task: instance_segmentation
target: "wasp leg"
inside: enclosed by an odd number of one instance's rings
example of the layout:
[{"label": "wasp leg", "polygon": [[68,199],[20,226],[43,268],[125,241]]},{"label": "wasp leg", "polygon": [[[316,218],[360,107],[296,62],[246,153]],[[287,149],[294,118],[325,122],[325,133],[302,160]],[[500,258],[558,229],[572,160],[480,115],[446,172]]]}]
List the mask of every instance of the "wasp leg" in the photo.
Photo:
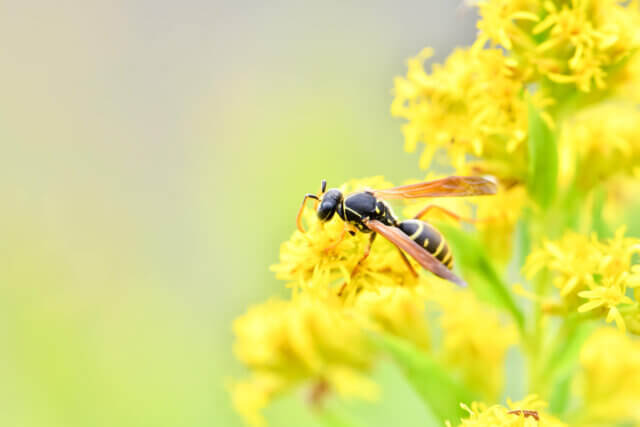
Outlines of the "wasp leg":
[{"label": "wasp leg", "polygon": [[418,274],[413,267],[407,257],[404,253],[400,248],[397,248],[401,256],[401,257],[413,276],[418,278]]},{"label": "wasp leg", "polygon": [[[361,265],[366,259],[369,255],[371,250],[372,245],[378,233],[372,233],[367,246],[365,250],[363,255],[354,268],[351,273],[351,278],[353,278],[355,274]],[[345,289],[347,284],[345,280],[338,293],[338,296],[341,296]]]},{"label": "wasp leg", "polygon": [[352,236],[356,234],[355,233],[350,225],[346,222],[345,221],[344,226],[344,227],[337,241],[328,246],[324,249],[325,254],[326,253],[332,250],[340,244],[344,239],[348,230]]},{"label": "wasp leg", "polygon": [[482,220],[470,218],[464,218],[449,210],[440,206],[431,204],[427,206],[419,212],[413,219],[420,219],[426,215],[430,211],[436,209],[447,215],[457,221],[462,221],[470,223],[477,223],[486,221],[487,220]]},{"label": "wasp leg", "polygon": [[345,225],[339,237],[335,242],[328,246],[324,248],[324,252],[327,253],[332,250],[340,244],[344,239],[346,235],[347,229],[346,222]]},{"label": "wasp leg", "polygon": [[305,233],[305,231],[302,225],[302,213],[304,209],[305,204],[308,198],[311,198],[316,200],[316,201],[320,200],[318,196],[313,194],[306,194],[301,205],[297,215],[296,217],[296,221],[297,227],[300,232]]}]

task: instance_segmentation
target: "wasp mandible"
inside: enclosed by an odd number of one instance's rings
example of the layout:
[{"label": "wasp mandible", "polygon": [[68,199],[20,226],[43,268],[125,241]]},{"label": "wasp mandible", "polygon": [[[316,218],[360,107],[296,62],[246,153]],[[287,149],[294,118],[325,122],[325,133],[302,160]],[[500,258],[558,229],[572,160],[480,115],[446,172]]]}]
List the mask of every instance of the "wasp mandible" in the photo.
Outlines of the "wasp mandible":
[{"label": "wasp mandible", "polygon": [[301,218],[306,201],[310,198],[318,201],[317,215],[320,222],[328,222],[336,213],[345,223],[345,227],[336,245],[343,239],[346,232],[355,235],[353,228],[363,233],[372,233],[365,252],[353,271],[352,275],[367,257],[377,234],[382,235],[399,249],[402,258],[414,275],[417,275],[406,257],[404,251],[413,258],[424,268],[440,277],[462,286],[466,286],[465,282],[451,271],[453,266],[453,255],[442,234],[435,227],[420,219],[433,209],[437,209],[457,220],[463,219],[447,209],[431,204],[422,209],[413,219],[399,221],[385,199],[404,199],[490,195],[496,194],[498,188],[493,177],[466,176],[451,176],[441,179],[396,187],[383,190],[373,190],[369,189],[344,195],[339,189],[326,189],[326,180],[322,181],[320,194],[306,194],[296,218],[298,229],[304,233]]}]

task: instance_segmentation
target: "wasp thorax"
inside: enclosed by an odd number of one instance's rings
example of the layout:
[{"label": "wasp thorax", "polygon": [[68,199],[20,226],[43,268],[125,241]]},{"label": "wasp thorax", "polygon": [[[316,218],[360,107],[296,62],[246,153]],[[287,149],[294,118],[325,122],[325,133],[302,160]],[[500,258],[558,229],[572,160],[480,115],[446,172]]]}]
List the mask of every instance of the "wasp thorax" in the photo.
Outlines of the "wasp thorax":
[{"label": "wasp thorax", "polygon": [[341,191],[337,189],[330,189],[323,195],[322,199],[317,211],[317,214],[320,221],[328,221],[332,218],[343,199],[343,195]]}]

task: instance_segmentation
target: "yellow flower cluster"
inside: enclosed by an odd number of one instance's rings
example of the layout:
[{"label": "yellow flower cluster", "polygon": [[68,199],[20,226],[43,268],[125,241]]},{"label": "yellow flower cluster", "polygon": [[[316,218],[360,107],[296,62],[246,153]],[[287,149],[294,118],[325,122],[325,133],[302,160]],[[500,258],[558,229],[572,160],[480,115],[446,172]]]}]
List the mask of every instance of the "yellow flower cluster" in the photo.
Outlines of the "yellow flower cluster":
[{"label": "yellow flower cluster", "polygon": [[608,103],[583,111],[565,122],[561,136],[563,142],[560,162],[562,180],[566,184],[574,185],[581,189],[588,190],[616,175],[640,176],[640,115],[640,111],[635,106],[624,103]]},{"label": "yellow flower cluster", "polygon": [[572,0],[568,1],[534,0],[486,0],[478,2],[480,19],[478,23],[479,35],[475,45],[484,46],[488,41],[493,46],[499,45],[508,51],[527,77],[537,80],[544,78],[556,83],[575,85],[580,91],[589,92],[594,87],[600,90],[615,82],[616,73],[640,46],[640,12],[637,1],[622,2],[617,0]]},{"label": "yellow flower cluster", "polygon": [[640,341],[632,339],[627,335],[613,328],[600,328],[587,341],[581,351],[580,358],[581,374],[575,385],[584,402],[585,418],[591,419],[594,424],[603,425],[640,425]]},{"label": "yellow flower cluster", "polygon": [[465,405],[461,405],[469,414],[468,418],[463,419],[459,427],[562,427],[566,425],[555,418],[541,411],[547,406],[546,402],[542,401],[535,395],[530,395],[520,401],[512,402],[509,398],[507,401],[507,407],[500,405],[487,406],[486,404],[475,402],[469,407]]},{"label": "yellow flower cluster", "polygon": [[509,188],[502,187],[497,194],[489,198],[474,198],[473,203],[477,206],[476,217],[481,220],[474,226],[479,230],[485,250],[491,254],[492,259],[506,263],[511,259],[514,232],[523,210],[528,204],[527,192],[523,186],[514,186]]},{"label": "yellow flower cluster", "polygon": [[251,369],[252,375],[250,380],[233,384],[232,393],[234,407],[252,425],[264,425],[260,411],[277,395],[305,382],[311,382],[320,389],[329,388],[341,395],[372,399],[378,395],[377,385],[366,377],[375,356],[375,350],[368,342],[358,322],[341,309],[341,304],[336,297],[325,301],[303,293],[291,301],[271,300],[249,309],[248,313],[235,320],[234,329],[237,339],[234,349],[237,357]]},{"label": "yellow flower cluster", "polygon": [[[527,104],[520,94],[524,89],[523,81],[513,63],[507,59],[499,49],[456,49],[443,65],[434,65],[430,74],[425,73],[422,63],[434,53],[431,49],[426,49],[410,61],[406,78],[400,77],[395,79],[395,97],[391,106],[391,114],[409,121],[403,127],[407,151],[414,152],[419,141],[426,144],[420,160],[420,167],[425,168],[429,167],[435,154],[442,148],[448,155],[448,160],[459,173],[488,173],[499,177],[503,180],[520,182],[525,178],[527,171],[525,142],[527,134]],[[488,160],[482,162],[469,162],[468,153]]]},{"label": "yellow flower cluster", "polygon": [[425,305],[421,296],[412,289],[396,287],[388,287],[373,291],[364,291],[358,297],[354,306],[354,311],[360,315],[365,323],[370,329],[383,331],[411,342],[419,349],[427,352],[430,348],[430,334],[429,327],[425,319]]},{"label": "yellow flower cluster", "polygon": [[[308,225],[306,233],[295,231],[292,238],[281,245],[279,263],[271,267],[277,278],[289,282],[290,287],[322,295],[329,290],[333,293],[340,293],[345,300],[352,300],[356,294],[364,289],[376,289],[381,287],[412,286],[417,284],[418,280],[404,262],[397,248],[383,238],[378,238],[374,243],[370,254],[354,273],[354,269],[361,259],[369,241],[369,236],[363,233],[358,233],[354,236],[347,236],[339,243],[345,224],[336,214],[330,222],[324,224],[317,220],[316,212],[309,206],[302,215]],[[382,189],[392,187],[382,177],[376,177],[368,179],[355,180],[340,188],[345,193],[366,188]]]},{"label": "yellow flower cluster", "polygon": [[[419,166],[427,168],[438,153],[446,153],[445,163],[452,166],[459,173],[491,173],[508,186],[525,182],[528,177],[528,103],[535,105],[551,129],[558,127],[556,121],[569,117],[580,106],[588,105],[614,94],[638,102],[640,93],[640,61],[635,54],[640,48],[640,11],[637,1],[621,2],[617,0],[483,0],[475,2],[479,8],[478,37],[472,48],[455,50],[443,64],[434,64],[428,73],[422,64],[434,53],[429,47],[409,61],[406,77],[396,77],[391,113],[408,121],[403,127],[406,151],[414,152],[419,142],[425,144]],[[579,148],[585,162],[580,165],[585,169],[590,155],[595,155],[604,148],[611,155],[603,163],[605,167],[615,164],[616,157],[624,156],[626,166],[633,157],[628,139],[633,136],[625,126],[636,118],[638,112],[631,106],[630,110],[610,124],[605,120],[589,121],[589,116],[565,132],[571,148]],[[599,125],[603,134],[619,125],[623,126],[588,154],[593,145],[573,147],[584,133]],[[596,171],[591,178],[595,183],[602,171]]]},{"label": "yellow flower cluster", "polygon": [[541,248],[533,251],[527,259],[524,271],[529,279],[544,268],[556,274],[553,283],[560,291],[564,308],[569,312],[576,310],[581,313],[593,311],[596,316],[606,315],[606,322],[615,321],[620,330],[625,330],[625,316],[636,314],[639,305],[626,295],[627,289],[640,287],[640,265],[633,265],[633,255],[640,252],[640,239],[624,237],[625,230],[623,226],[616,232],[615,237],[605,242],[601,242],[594,236],[589,237],[570,232],[557,242],[546,241]]},{"label": "yellow flower cluster", "polygon": [[489,400],[496,400],[502,388],[504,380],[504,363],[507,349],[517,343],[517,332],[514,324],[503,321],[496,310],[480,302],[473,293],[444,286],[438,287],[434,287],[428,298],[436,302],[441,309],[440,324],[443,334],[443,346],[444,358],[449,365],[460,370],[466,382],[484,395]]}]

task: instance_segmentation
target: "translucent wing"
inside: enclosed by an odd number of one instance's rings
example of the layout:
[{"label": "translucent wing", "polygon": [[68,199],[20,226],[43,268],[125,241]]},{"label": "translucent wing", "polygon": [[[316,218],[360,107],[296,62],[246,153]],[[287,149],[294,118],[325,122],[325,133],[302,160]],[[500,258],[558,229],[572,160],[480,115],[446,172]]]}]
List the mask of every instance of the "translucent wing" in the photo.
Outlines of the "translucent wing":
[{"label": "translucent wing", "polygon": [[376,220],[363,220],[366,226],[378,233],[411,256],[424,268],[430,271],[441,278],[448,280],[464,288],[467,284],[422,247],[412,240],[398,228],[386,225]]},{"label": "translucent wing", "polygon": [[383,190],[374,190],[374,194],[384,199],[398,199],[403,198],[407,199],[433,197],[458,197],[496,194],[497,190],[497,185],[495,180],[491,177],[467,176],[451,176],[437,180],[402,186]]}]

